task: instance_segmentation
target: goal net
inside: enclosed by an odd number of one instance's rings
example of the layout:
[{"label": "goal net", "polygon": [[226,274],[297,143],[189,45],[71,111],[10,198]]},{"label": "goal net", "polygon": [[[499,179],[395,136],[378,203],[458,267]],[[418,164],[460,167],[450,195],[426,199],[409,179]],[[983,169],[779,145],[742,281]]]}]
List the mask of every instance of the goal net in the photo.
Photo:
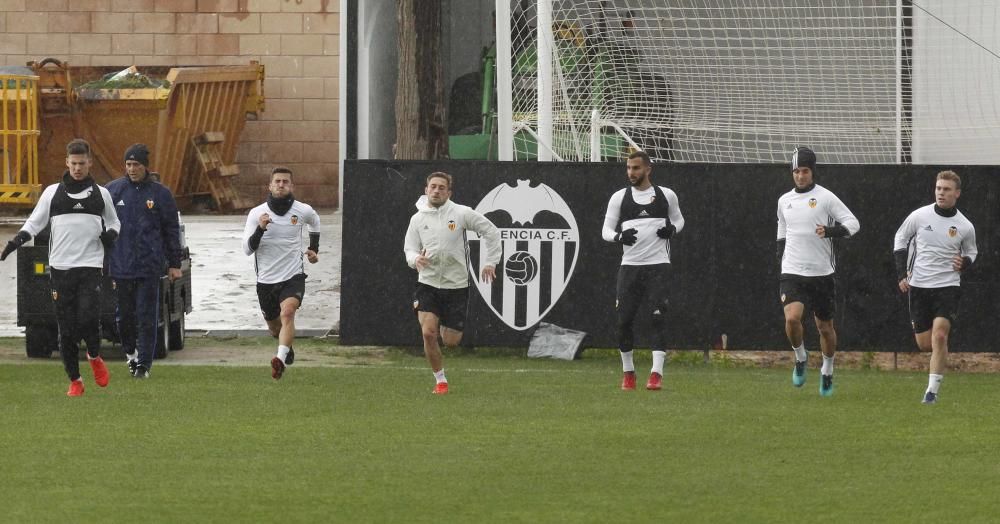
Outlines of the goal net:
[{"label": "goal net", "polygon": [[656,161],[784,163],[795,146],[806,145],[818,152],[823,163],[1000,163],[1000,36],[1000,3],[993,0],[848,0],[833,2],[806,0],[497,0],[500,147],[503,154],[506,133],[512,159],[593,160],[621,158],[637,148],[647,151]]}]

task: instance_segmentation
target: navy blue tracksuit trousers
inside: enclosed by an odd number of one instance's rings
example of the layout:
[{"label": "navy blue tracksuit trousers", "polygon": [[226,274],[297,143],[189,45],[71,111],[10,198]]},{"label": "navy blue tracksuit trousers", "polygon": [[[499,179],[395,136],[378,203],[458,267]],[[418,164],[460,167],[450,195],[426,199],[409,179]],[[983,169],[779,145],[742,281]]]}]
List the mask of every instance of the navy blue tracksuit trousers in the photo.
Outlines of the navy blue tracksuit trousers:
[{"label": "navy blue tracksuit trousers", "polygon": [[160,317],[159,307],[160,303],[160,277],[147,277],[131,279],[114,279],[117,302],[116,321],[123,349],[126,354],[138,350],[138,365],[151,369],[158,338],[157,322]]}]

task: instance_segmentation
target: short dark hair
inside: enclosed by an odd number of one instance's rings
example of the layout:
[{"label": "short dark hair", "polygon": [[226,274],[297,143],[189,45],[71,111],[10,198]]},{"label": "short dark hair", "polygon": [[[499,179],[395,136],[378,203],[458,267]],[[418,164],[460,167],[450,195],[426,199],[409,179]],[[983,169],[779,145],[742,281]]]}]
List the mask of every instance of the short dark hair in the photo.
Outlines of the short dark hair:
[{"label": "short dark hair", "polygon": [[284,173],[289,175],[289,179],[292,180],[292,172],[289,168],[282,166],[277,166],[272,169],[269,179],[269,181],[273,181],[273,175],[279,173]]},{"label": "short dark hair", "polygon": [[649,156],[646,152],[641,150],[638,150],[631,153],[628,157],[629,160],[637,158],[641,158],[645,166],[651,166],[651,160]]},{"label": "short dark hair", "polygon": [[452,176],[446,173],[438,171],[439,172],[433,172],[427,176],[425,181],[425,185],[429,185],[430,180],[434,178],[442,178],[447,180],[449,190],[451,190],[453,186],[453,181]]},{"label": "short dark hair", "polygon": [[949,180],[954,182],[956,186],[956,189],[961,189],[962,184],[961,179],[955,172],[950,170],[946,170],[938,173],[936,179],[937,180]]},{"label": "short dark hair", "polygon": [[91,154],[91,149],[90,145],[86,140],[77,138],[69,142],[66,147],[66,151],[67,157],[71,155],[86,155],[89,157]]}]

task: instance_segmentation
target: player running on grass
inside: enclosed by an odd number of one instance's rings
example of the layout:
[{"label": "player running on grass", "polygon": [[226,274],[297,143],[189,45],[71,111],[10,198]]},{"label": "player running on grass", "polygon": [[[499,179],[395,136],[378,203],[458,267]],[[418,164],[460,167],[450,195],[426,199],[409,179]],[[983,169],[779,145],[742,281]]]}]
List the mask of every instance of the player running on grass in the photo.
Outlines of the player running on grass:
[{"label": "player running on grass", "polygon": [[602,231],[604,241],[622,243],[623,253],[617,279],[616,293],[617,333],[623,369],[622,390],[634,390],[636,381],[633,361],[634,329],[633,324],[645,298],[650,306],[642,312],[653,322],[655,336],[652,350],[653,364],[646,388],[650,390],[660,390],[666,353],[666,309],[668,305],[668,282],[670,270],[670,237],[683,229],[685,223],[675,192],[665,187],[654,185],[651,180],[652,164],[647,153],[638,151],[631,154],[627,161],[627,174],[629,186],[614,193],[609,202]]},{"label": "player running on grass", "polygon": [[[256,207],[248,213],[243,239],[244,253],[254,256],[254,265],[257,276],[257,292],[261,311],[272,336],[278,339],[277,353],[271,360],[272,378],[280,380],[286,368],[294,362],[293,342],[295,335],[294,317],[304,297],[306,277],[303,258],[314,264],[319,260],[320,219],[312,207],[295,199],[292,193],[293,187],[291,169],[276,166],[272,171],[267,202]],[[308,230],[309,246],[303,250],[302,239],[303,227]]]},{"label": "player running on grass", "polygon": [[462,339],[470,284],[466,259],[466,230],[473,230],[483,238],[485,254],[481,277],[486,282],[492,282],[495,277],[495,268],[501,257],[500,235],[497,228],[483,215],[468,207],[452,202],[452,178],[448,173],[434,172],[427,177],[424,197],[418,200],[416,213],[412,216],[405,236],[404,251],[408,265],[418,271],[418,281],[412,302],[421,329],[425,354],[436,380],[435,394],[448,394],[448,384],[444,370],[439,338],[449,347],[457,345]]},{"label": "player running on grass", "polygon": [[50,228],[49,257],[51,293],[56,315],[60,351],[66,373],[70,381],[67,396],[83,396],[84,384],[79,371],[79,344],[81,339],[85,342],[87,355],[96,383],[101,387],[107,386],[110,374],[100,355],[101,338],[100,323],[100,299],[105,253],[117,239],[120,226],[109,191],[98,185],[89,173],[92,163],[90,144],[81,139],[75,139],[66,146],[66,170],[61,182],[46,187],[33,211],[18,233],[7,245],[0,256],[1,261],[22,245],[45,229]]},{"label": "player running on grass", "polygon": [[819,391],[822,396],[831,396],[833,392],[833,368],[837,342],[833,321],[836,293],[834,276],[835,260],[832,238],[853,236],[861,229],[858,220],[836,195],[813,181],[817,156],[808,148],[800,147],[793,153],[791,165],[794,188],[779,198],[777,209],[777,252],[780,268],[780,296],[784,311],[786,335],[795,354],[792,382],[795,387],[801,387],[805,383],[808,354],[804,344],[802,319],[806,305],[811,306],[820,337],[820,344],[823,355]]},{"label": "player running on grass", "polygon": [[[972,267],[978,253],[973,224],[955,207],[961,194],[961,178],[952,171],[942,171],[937,176],[935,187],[935,203],[918,208],[907,217],[896,233],[894,240],[894,256],[900,292],[908,293],[911,322],[919,350],[932,352],[929,369],[929,382],[923,398],[924,405],[936,403],[947,360],[949,335],[953,323],[957,320],[960,297],[961,273]],[[912,260],[908,265],[908,253]]]}]

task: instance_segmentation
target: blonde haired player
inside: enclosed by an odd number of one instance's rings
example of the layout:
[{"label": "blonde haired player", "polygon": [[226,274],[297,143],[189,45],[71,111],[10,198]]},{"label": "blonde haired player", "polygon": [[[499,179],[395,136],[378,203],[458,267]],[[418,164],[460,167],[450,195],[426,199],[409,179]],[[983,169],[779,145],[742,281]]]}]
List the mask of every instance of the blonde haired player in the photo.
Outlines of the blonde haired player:
[{"label": "blonde haired player", "polygon": [[946,364],[950,331],[957,318],[960,295],[961,273],[971,268],[978,254],[973,224],[955,207],[961,194],[961,178],[952,171],[942,171],[937,176],[934,193],[936,202],[917,209],[908,216],[897,231],[894,240],[894,257],[900,291],[908,295],[909,310],[916,343],[920,350],[932,352],[929,368],[929,382],[922,401],[926,405],[936,403]]}]

